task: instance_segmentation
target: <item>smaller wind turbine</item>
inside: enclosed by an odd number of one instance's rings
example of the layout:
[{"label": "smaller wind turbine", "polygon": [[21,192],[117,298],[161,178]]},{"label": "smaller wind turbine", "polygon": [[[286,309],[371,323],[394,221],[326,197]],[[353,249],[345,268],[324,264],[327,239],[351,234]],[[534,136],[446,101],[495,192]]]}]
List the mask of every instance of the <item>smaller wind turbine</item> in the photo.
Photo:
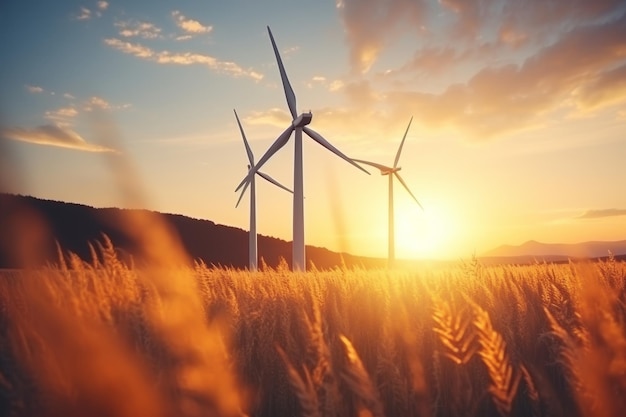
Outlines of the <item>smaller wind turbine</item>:
[{"label": "smaller wind turbine", "polygon": [[421,204],[410,190],[399,173],[401,169],[398,164],[402,149],[412,121],[412,116],[408,125],[395,157],[393,167],[389,167],[384,165],[368,161],[356,159],[352,159],[356,162],[372,166],[379,169],[382,175],[389,175],[389,203],[388,244],[388,263],[389,267],[393,267],[395,260],[395,233],[394,216],[393,193],[393,177],[396,177],[419,206],[423,209]]},{"label": "smaller wind turbine", "polygon": [[[249,243],[249,271],[256,271],[258,267],[257,233],[256,230],[256,203],[255,176],[252,176],[251,180],[245,184],[237,202],[236,207],[238,207],[247,188],[250,186],[250,220]],[[249,161],[248,171],[249,173],[254,166],[254,157],[239,119],[235,109],[233,110],[241,133]],[[268,175],[257,170],[256,173],[264,179],[280,188],[292,193],[292,191],[278,182]]]}]

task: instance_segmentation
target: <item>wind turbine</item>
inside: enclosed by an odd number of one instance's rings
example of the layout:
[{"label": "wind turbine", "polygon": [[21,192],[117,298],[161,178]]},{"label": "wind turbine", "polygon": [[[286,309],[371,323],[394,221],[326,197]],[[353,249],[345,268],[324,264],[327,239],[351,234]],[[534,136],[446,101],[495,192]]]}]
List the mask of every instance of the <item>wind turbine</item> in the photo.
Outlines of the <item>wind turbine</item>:
[{"label": "wind turbine", "polygon": [[395,234],[394,215],[393,192],[393,177],[396,177],[419,206],[424,210],[422,206],[410,190],[405,182],[399,173],[401,169],[398,165],[399,160],[404,143],[412,121],[412,118],[411,118],[396,154],[393,167],[391,167],[369,161],[354,159],[354,161],[364,164],[372,166],[379,169],[382,175],[389,175],[389,191],[388,212],[389,220],[388,227],[388,263],[389,267],[392,267],[395,261]]},{"label": "wind turbine", "polygon": [[[249,242],[249,271],[256,271],[258,266],[257,236],[256,227],[256,203],[255,176],[253,175],[250,181],[246,183],[240,195],[236,205],[237,208],[248,186],[250,186],[250,219]],[[249,162],[248,171],[250,172],[252,167],[254,167],[254,157],[239,119],[235,110],[233,110],[242,136]],[[294,193],[292,191],[278,182],[268,175],[257,170],[256,173],[264,179],[273,184],[291,193]]]},{"label": "wind turbine", "polygon": [[281,148],[287,143],[291,135],[295,130],[294,156],[293,232],[292,263],[292,269],[302,271],[306,269],[304,234],[303,180],[302,132],[306,133],[310,138],[354,166],[368,174],[368,172],[332,145],[318,133],[306,126],[312,121],[312,112],[297,114],[295,94],[291,86],[271,31],[268,25],[267,28],[277,62],[289,110],[293,118],[289,127],[280,135],[237,187],[236,191],[253,178],[255,173]]}]

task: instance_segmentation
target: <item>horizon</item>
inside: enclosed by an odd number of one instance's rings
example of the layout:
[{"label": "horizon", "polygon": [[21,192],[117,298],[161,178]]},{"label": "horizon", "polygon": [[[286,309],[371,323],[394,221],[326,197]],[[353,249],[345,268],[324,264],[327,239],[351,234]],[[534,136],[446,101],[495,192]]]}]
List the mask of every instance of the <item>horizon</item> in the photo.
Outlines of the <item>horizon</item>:
[{"label": "horizon", "polygon": [[[576,246],[595,244],[625,243],[626,239],[611,241],[583,241],[567,243],[561,242],[544,242],[531,239],[516,245],[504,244],[498,245],[480,253],[474,253],[459,257],[403,258],[398,258],[397,261],[403,264],[414,262],[441,262],[446,263],[462,261],[466,259],[475,258],[493,259],[526,258],[536,256],[562,257],[571,256],[588,256],[592,258],[603,257],[608,257],[608,254],[595,255],[589,254],[585,255],[576,251],[582,248]],[[543,247],[556,246],[571,246],[574,251],[569,256],[561,253],[549,253],[545,254],[531,253],[503,254],[492,254],[496,252],[508,249],[515,249],[519,250],[531,243],[539,245]],[[129,207],[103,206],[99,207],[77,202],[44,199],[35,196],[18,194],[3,194],[7,195],[25,198],[30,198],[62,204],[83,206],[89,209],[147,211],[153,211],[141,207]],[[154,211],[152,212],[164,216],[180,216],[188,218],[195,221],[205,221],[221,227],[234,228],[243,232],[248,232],[248,230],[231,225],[219,223],[209,219],[191,217],[181,213],[161,212]],[[387,258],[383,256],[368,256],[357,253],[338,252],[327,247],[307,244],[309,246],[329,250],[332,252],[360,258],[384,261]],[[625,248],[618,247],[609,249],[613,255],[622,258],[626,255]],[[292,241],[274,236],[262,234],[258,236],[273,239],[278,239],[287,243],[292,243]],[[285,262],[290,262],[286,258]]]},{"label": "horizon", "polygon": [[[459,3],[454,0],[407,3],[395,0],[376,8],[351,0],[314,4],[273,0],[263,5],[240,0],[222,4],[179,3],[174,6],[143,1],[130,5],[109,1],[74,1],[60,4],[38,1],[11,1],[2,6],[0,30],[5,39],[18,39],[0,46],[0,53],[8,64],[0,68],[0,132],[2,191],[97,207],[129,208],[109,159],[114,147],[136,173],[124,179],[145,194],[136,208],[181,215],[248,230],[248,196],[235,210],[237,184],[246,176],[247,157],[232,109],[237,110],[257,161],[291,120],[266,27],[270,26],[297,98],[298,111],[313,110],[311,127],[351,158],[391,164],[410,117],[414,118],[399,161],[405,181],[424,208],[422,212],[402,186],[395,186],[396,252],[401,259],[451,259],[486,252],[503,245],[519,246],[531,240],[564,244],[626,239],[626,194],[619,191],[626,119],[626,4],[616,0],[593,6],[589,3],[523,6],[513,1]],[[305,138],[304,148],[305,244],[366,257],[385,257],[387,250],[387,183],[374,169],[369,177]],[[257,189],[258,233],[291,241],[291,195],[260,182]],[[293,180],[293,144],[289,142],[262,170],[290,188]]]}]

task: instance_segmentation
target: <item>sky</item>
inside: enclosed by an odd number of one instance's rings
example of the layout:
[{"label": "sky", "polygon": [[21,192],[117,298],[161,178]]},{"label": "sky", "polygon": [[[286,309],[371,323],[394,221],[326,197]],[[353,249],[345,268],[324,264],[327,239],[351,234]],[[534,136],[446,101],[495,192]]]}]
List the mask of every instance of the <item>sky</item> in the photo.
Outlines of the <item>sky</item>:
[{"label": "sky", "polygon": [[[100,207],[134,207],[181,214],[248,230],[248,195],[237,209],[235,188],[247,173],[247,157],[232,109],[237,110],[257,161],[291,121],[266,26],[270,26],[297,98],[298,112],[313,111],[312,127],[349,157],[391,166],[409,121],[413,117],[399,162],[403,179],[422,205],[423,211],[397,181],[394,186],[397,256],[403,258],[469,258],[504,244],[518,245],[530,240],[558,243],[626,239],[626,2],[615,0],[343,0],[331,1],[275,0],[85,1],[4,0],[0,6],[0,172],[3,191]],[[388,179],[370,166],[365,174],[304,136],[305,243],[366,256],[387,256]],[[260,234],[291,240],[292,195],[260,178],[257,182],[257,221]],[[293,181],[293,144],[292,140],[261,169],[291,189]],[[142,198],[128,199],[129,183]]]}]

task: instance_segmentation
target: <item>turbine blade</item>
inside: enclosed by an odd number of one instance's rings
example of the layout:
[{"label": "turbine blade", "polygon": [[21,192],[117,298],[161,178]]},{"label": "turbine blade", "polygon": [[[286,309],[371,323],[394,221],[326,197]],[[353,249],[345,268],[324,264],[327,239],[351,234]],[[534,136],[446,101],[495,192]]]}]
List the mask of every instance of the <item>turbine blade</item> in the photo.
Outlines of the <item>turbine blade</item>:
[{"label": "turbine blade", "polygon": [[286,144],[294,128],[291,124],[276,140],[265,153],[261,158],[257,164],[250,169],[248,174],[241,182],[234,191],[237,191],[247,182],[251,181],[252,178],[256,173],[267,161],[270,157]]},{"label": "turbine blade", "polygon": [[252,166],[254,166],[254,159],[252,151],[250,147],[243,129],[235,109],[233,109],[239,128],[242,136],[249,161]]},{"label": "turbine blade", "polygon": [[293,191],[288,188],[284,186],[274,179],[268,175],[260,171],[257,171],[257,174],[267,181],[271,183],[284,190],[293,194]]},{"label": "turbine blade", "polygon": [[332,145],[318,133],[311,129],[305,126],[303,130],[307,135],[320,144],[346,161],[369,175],[370,173],[340,151]]},{"label": "turbine blade", "polygon": [[400,156],[405,140],[411,124],[413,117],[411,117],[411,118],[408,125],[400,145],[397,152],[394,163],[394,166],[392,167],[396,168],[398,164]]},{"label": "turbine blade", "polygon": [[276,58],[279,68],[281,78],[288,106],[294,120],[297,118],[296,97],[288,79],[283,63],[270,28],[267,26],[268,31]]},{"label": "turbine blade", "polygon": [[423,207],[421,204],[413,194],[410,190],[405,182],[402,178],[398,173],[399,172],[394,172],[394,173],[398,180],[399,180],[406,190],[416,202],[420,207],[423,211]]},{"label": "turbine blade", "polygon": [[241,201],[247,189],[250,184],[250,182],[246,182],[244,187],[241,192],[238,200],[236,204],[235,208],[237,208]]},{"label": "turbine blade", "polygon": [[364,164],[369,165],[378,169],[382,172],[389,171],[393,170],[393,168],[380,164],[368,161],[357,159],[351,159],[356,162]]}]

